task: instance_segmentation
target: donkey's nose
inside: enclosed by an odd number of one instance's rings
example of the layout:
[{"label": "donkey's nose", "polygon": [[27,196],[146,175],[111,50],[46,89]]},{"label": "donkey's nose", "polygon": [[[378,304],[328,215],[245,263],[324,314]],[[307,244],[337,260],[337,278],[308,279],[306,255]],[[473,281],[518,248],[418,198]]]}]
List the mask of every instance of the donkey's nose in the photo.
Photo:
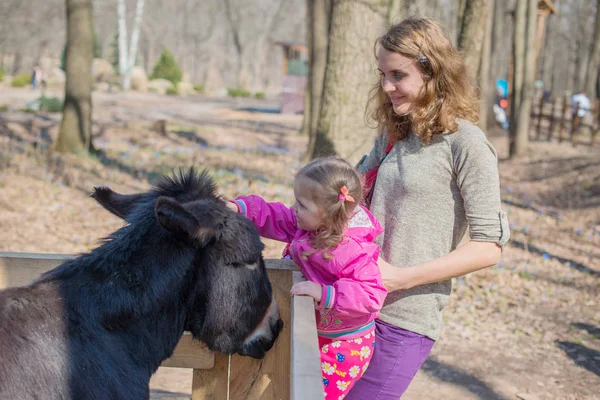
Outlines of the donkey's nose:
[{"label": "donkey's nose", "polygon": [[266,316],[256,331],[245,341],[239,354],[259,359],[264,357],[266,352],[272,348],[283,327],[283,322],[281,319],[276,301],[273,299]]},{"label": "donkey's nose", "polygon": [[283,328],[284,323],[283,322],[281,319],[277,319],[276,323],[271,326],[272,334],[273,332],[274,339],[276,339],[282,330]]}]

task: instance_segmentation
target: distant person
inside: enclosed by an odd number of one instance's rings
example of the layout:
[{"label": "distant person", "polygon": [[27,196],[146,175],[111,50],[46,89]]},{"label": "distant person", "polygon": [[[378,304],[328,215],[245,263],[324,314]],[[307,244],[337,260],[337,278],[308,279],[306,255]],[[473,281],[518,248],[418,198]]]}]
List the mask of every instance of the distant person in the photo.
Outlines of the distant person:
[{"label": "distant person", "polygon": [[37,89],[38,85],[39,86],[43,79],[42,72],[41,68],[37,65],[36,64],[33,69],[31,77],[31,84],[33,89]]},{"label": "distant person", "polygon": [[572,115],[571,134],[574,142],[574,137],[578,132],[581,125],[581,121],[587,114],[591,108],[591,103],[585,92],[582,91],[577,93],[571,97]]},{"label": "distant person", "polygon": [[544,102],[550,102],[551,98],[551,91],[548,89],[544,89],[543,92]]},{"label": "distant person", "polygon": [[586,95],[585,91],[582,91],[575,94],[571,97],[572,112],[575,113],[575,109],[577,109],[577,114],[579,118],[585,117],[591,108],[591,101]]},{"label": "distant person", "polygon": [[509,126],[509,122],[504,108],[498,104],[494,104],[493,107],[494,116],[496,121],[504,130],[508,130]]}]

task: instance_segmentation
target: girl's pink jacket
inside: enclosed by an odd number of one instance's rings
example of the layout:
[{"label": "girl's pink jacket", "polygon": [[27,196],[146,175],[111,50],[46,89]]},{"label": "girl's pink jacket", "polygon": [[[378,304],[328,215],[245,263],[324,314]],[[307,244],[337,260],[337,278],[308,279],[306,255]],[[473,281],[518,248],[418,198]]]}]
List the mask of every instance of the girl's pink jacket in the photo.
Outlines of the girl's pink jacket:
[{"label": "girl's pink jacket", "polygon": [[[268,203],[258,196],[253,195],[237,198],[235,202],[241,212],[255,224],[261,236],[267,238],[289,243],[289,255],[298,266],[306,279],[322,285],[322,299],[316,307],[318,332],[321,336],[345,340],[357,338],[373,331],[375,319],[378,315],[387,293],[377,263],[380,248],[372,242],[382,231],[381,225],[368,210],[360,206],[350,220],[343,241],[331,251],[334,256],[331,260],[323,260],[322,251],[315,252],[309,241],[312,233],[298,228],[294,211],[280,203]],[[306,258],[300,255],[305,252],[310,253]]]}]

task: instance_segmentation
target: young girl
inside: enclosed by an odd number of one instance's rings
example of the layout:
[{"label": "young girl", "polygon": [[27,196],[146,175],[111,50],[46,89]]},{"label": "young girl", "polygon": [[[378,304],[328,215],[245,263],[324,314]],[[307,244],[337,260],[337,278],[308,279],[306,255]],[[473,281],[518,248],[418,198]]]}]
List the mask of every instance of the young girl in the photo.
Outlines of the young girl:
[{"label": "young girl", "polygon": [[237,198],[231,205],[232,209],[244,213],[256,226],[263,237],[290,243],[284,253],[293,259],[307,280],[292,286],[291,295],[306,295],[314,297],[317,317],[323,381],[326,399],[342,399],[366,369],[373,354],[375,343],[374,322],[384,301],[386,293],[377,264],[380,249],[372,242],[381,232],[381,226],[369,211],[357,204],[362,194],[361,181],[356,171],[344,160],[337,158],[326,158],[312,161],[297,173],[294,184],[295,204],[290,208],[280,203],[269,203],[255,195]]}]

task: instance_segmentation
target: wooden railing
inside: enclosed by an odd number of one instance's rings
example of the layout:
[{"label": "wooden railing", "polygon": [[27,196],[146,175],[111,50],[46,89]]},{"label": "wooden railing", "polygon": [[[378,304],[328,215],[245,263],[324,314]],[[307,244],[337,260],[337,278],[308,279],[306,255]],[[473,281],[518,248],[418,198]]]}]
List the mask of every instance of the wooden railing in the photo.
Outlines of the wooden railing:
[{"label": "wooden railing", "polygon": [[[559,142],[567,141],[571,141],[572,145],[583,144],[595,145],[596,138],[600,129],[600,104],[597,100],[590,110],[586,110],[587,114],[584,118],[578,117],[578,110],[577,106],[573,107],[569,96],[552,99],[548,101],[542,96],[538,96],[534,101],[531,118],[531,127],[534,132],[534,136],[536,140],[545,140],[550,141],[553,137],[557,138]],[[588,132],[584,142],[583,133],[583,127]]]},{"label": "wooden railing", "polygon": [[[323,390],[320,369],[320,360],[313,300],[305,296],[290,297],[290,289],[293,283],[302,280],[302,276],[293,262],[288,260],[266,260],[268,273],[284,324],[284,328],[275,344],[262,361],[236,355],[228,356],[210,351],[202,343],[192,339],[191,334],[186,332],[177,346],[172,357],[164,361],[162,366],[186,368],[193,368],[192,391],[192,400],[210,399],[215,400],[258,400],[316,400],[323,399]],[[0,252],[0,289],[12,286],[25,285],[43,273],[74,257],[71,255],[51,254],[13,253]]]}]

